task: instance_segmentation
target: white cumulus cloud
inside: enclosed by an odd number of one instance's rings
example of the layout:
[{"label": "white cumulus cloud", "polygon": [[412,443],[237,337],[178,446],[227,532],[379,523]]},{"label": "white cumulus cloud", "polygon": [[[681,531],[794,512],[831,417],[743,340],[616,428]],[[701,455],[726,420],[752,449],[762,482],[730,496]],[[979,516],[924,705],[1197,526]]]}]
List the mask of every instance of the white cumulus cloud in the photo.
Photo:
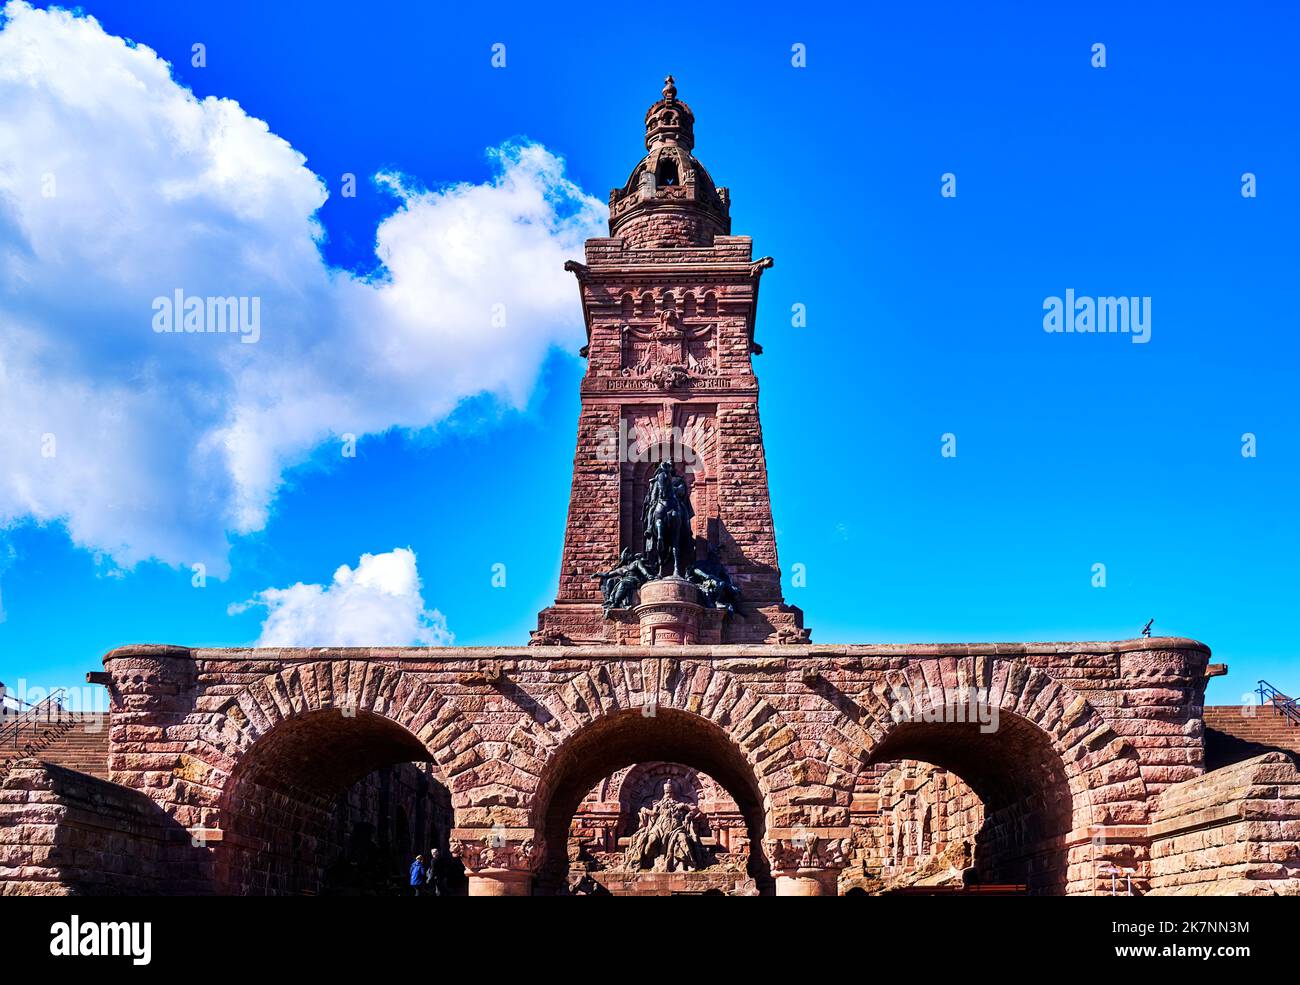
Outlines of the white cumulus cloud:
[{"label": "white cumulus cloud", "polygon": [[233,615],[258,605],[268,609],[256,646],[306,646],[448,645],[454,640],[440,611],[425,609],[415,554],[410,548],[397,548],[385,554],[363,554],[355,569],[346,564],[338,567],[329,585],[299,583],[287,588],[262,590],[249,602],[230,607]]},{"label": "white cumulus cloud", "polygon": [[[563,260],[580,255],[584,238],[602,234],[602,205],[565,178],[563,160],[536,143],[508,143],[491,151],[494,178],[428,190],[402,173],[377,175],[377,189],[393,197],[394,210],[376,229],[377,275],[363,278],[331,268],[320,258],[317,213],[328,191],[298,151],[230,99],[195,98],[152,50],[106,33],[94,19],[60,10],[40,11],[16,0],[5,7],[0,40],[0,456],[0,527],[27,519],[64,523],[73,542],[127,567],[149,557],[180,566],[202,561],[213,576],[225,576],[229,539],[266,525],[283,472],[338,436],[435,425],[468,396],[488,392],[515,406],[526,400],[548,349],[582,343],[581,316]],[[154,299],[184,295],[260,299],[260,339],[253,345],[227,334],[163,334],[153,331]]]}]

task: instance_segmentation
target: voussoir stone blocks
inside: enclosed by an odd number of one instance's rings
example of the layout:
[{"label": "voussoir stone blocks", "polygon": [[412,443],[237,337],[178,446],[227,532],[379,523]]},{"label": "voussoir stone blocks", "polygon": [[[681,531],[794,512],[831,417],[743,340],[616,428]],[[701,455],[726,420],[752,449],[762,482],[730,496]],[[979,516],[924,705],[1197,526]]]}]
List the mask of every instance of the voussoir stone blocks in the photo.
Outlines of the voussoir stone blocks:
[{"label": "voussoir stone blocks", "polygon": [[[610,198],[609,236],[587,240],[583,263],[572,262],[587,334],[572,482],[557,594],[526,647],[214,649],[156,645],[118,647],[104,657],[111,697],[107,782],[25,761],[0,782],[0,892],[70,892],[98,865],[120,891],[312,892],[325,854],[341,849],[333,823],[339,795],[393,764],[422,764],[451,834],[445,848],[466,868],[471,896],[557,891],[565,884],[570,824],[579,804],[600,780],[640,762],[665,762],[704,772],[731,796],[751,852],[742,885],[805,896],[968,874],[1030,892],[1098,894],[1122,879],[1138,892],[1292,891],[1300,785],[1293,765],[1268,756],[1206,774],[1202,715],[1209,649],[1189,639],[1157,638],[1105,643],[834,645],[813,643],[800,610],[784,601],[758,406],[756,316],[760,279],[773,262],[731,229],[731,199],[694,154],[694,116],[670,80],[646,116],[646,155]],[[643,507],[653,467],[667,455],[683,467],[673,511],[693,515],[687,544],[716,554],[741,595],[737,613],[711,605],[689,579],[604,601],[600,575],[645,546]]]},{"label": "voussoir stone blocks", "polygon": [[[807,646],[283,649],[273,651],[130,647],[109,653],[104,664],[114,678],[111,747],[112,779],[151,801],[177,831],[216,830],[228,837],[197,850],[213,872],[237,873],[241,887],[257,884],[247,831],[256,831],[249,791],[282,790],[285,783],[323,791],[374,766],[355,750],[373,747],[374,756],[424,758],[448,792],[458,842],[476,845],[500,828],[518,833],[511,849],[483,857],[531,861],[541,872],[557,861],[545,844],[551,814],[595,774],[668,745],[741,790],[737,800],[760,839],[763,829],[834,833],[852,829],[861,782],[885,750],[894,758],[945,748],[943,710],[970,688],[984,689],[1006,721],[991,750],[1002,749],[1003,762],[989,762],[985,796],[992,796],[988,839],[1003,854],[1027,831],[1025,819],[1059,804],[1060,871],[1050,877],[1061,892],[1096,892],[1099,868],[1122,863],[1146,875],[1146,842],[1120,826],[1148,824],[1152,798],[1142,778],[1145,754],[1164,764],[1172,747],[1189,769],[1197,766],[1180,746],[1140,747],[1112,727],[1122,701],[1096,706],[1079,687],[1078,664],[1112,667],[1112,677],[1087,679],[1100,692],[1123,695],[1119,655],[1134,650],[1158,652],[1166,674],[1179,655],[1192,689],[1208,656],[1201,645],[1179,639],[1079,645],[1073,651],[1026,645],[973,654],[968,647]],[[296,824],[320,806],[308,793],[265,795],[270,813]],[[1260,795],[1245,805],[1242,824],[1288,823]],[[1009,774],[1048,775],[1039,759],[1050,759],[1059,778],[1038,789],[1006,784]],[[849,868],[881,855],[864,844],[846,855]],[[897,719],[899,695],[912,702],[913,721]],[[23,835],[35,858],[42,834]],[[239,867],[222,863],[239,847]],[[1111,825],[1109,840],[1092,836]]]}]

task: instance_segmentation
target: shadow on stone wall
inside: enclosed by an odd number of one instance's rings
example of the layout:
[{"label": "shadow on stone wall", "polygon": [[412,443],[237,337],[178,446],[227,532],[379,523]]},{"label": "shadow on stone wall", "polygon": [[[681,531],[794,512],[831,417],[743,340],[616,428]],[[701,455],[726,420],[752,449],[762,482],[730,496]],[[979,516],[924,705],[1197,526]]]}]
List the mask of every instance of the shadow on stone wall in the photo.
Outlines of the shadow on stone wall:
[{"label": "shadow on stone wall", "polygon": [[0,789],[0,895],[208,895],[213,891],[208,849],[194,842],[190,833],[143,793],[73,770],[30,759],[16,762]]},{"label": "shadow on stone wall", "polygon": [[1169,787],[1159,795],[1151,829],[1151,895],[1277,895],[1300,896],[1300,850],[1295,835],[1300,823],[1300,773],[1291,757],[1275,750]]}]

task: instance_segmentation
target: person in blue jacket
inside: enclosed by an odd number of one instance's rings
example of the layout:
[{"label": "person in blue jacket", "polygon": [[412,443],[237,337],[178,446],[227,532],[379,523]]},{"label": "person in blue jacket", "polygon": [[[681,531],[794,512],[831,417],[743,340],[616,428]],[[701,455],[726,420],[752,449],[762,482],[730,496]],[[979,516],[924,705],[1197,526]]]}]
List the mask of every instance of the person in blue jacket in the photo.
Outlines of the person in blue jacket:
[{"label": "person in blue jacket", "polygon": [[427,871],[423,855],[417,855],[411,865],[409,876],[409,884],[413,895],[418,896],[423,894],[427,878]]}]

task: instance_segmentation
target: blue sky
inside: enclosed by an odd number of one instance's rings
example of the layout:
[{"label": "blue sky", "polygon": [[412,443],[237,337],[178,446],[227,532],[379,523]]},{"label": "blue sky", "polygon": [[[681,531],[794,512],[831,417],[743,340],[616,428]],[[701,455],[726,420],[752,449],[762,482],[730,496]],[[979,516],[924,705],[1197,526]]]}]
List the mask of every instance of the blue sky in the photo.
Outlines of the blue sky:
[{"label": "blue sky", "polygon": [[[1297,15],[1276,4],[1243,11],[1191,3],[1170,16],[1110,3],[1031,11],[1020,5],[945,5],[826,14],[786,6],[718,8],[687,30],[639,28],[605,9],[432,5],[136,3],[87,3],[104,32],[148,45],[196,97],[226,97],[301,154],[330,195],[318,212],[324,264],[360,279],[386,276],[375,254],[377,227],[401,208],[419,219],[419,201],[384,190],[371,176],[396,171],[424,190],[494,181],[489,149],[515,139],[564,159],[564,179],[601,202],[641,157],[641,117],[669,71],[696,115],[697,156],[732,194],[734,227],[777,263],[764,277],[757,368],[778,544],[790,602],[801,605],[817,642],[1118,639],[1133,636],[1153,616],[1157,633],[1200,638],[1232,672],[1210,684],[1211,702],[1235,702],[1263,676],[1292,695],[1300,691],[1294,626],[1300,549],[1295,278],[1298,261]],[[137,518],[117,532],[113,505],[69,497],[25,510],[40,490],[0,500],[0,681],[76,685],[109,647],[132,641],[241,645],[259,638],[269,606],[244,604],[270,589],[328,584],[338,566],[408,546],[417,557],[422,598],[460,644],[521,644],[556,591],[582,372],[577,291],[563,272],[564,309],[538,301],[549,327],[475,359],[486,364],[537,349],[477,395],[450,389],[435,357],[425,379],[455,406],[372,408],[350,460],[329,440],[278,449],[264,516],[225,527],[228,550],[202,588],[193,587],[189,535]],[[145,388],[205,371],[117,354],[98,376],[89,341],[119,315],[90,305],[71,315],[10,279],[3,295],[84,358],[86,380]],[[1082,295],[1151,297],[1152,339],[1044,333],[1043,300],[1071,289]],[[153,488],[188,481],[143,437],[103,467]],[[152,175],[161,152],[137,142],[109,154],[120,178],[92,187],[111,217],[115,194],[133,202],[132,167]],[[162,237],[195,216],[169,216],[170,200],[148,213]],[[177,530],[227,496],[187,497]],[[285,181],[313,208],[309,184],[284,166]],[[22,238],[0,221],[0,256]],[[355,199],[338,193],[344,172],[359,176]],[[1257,175],[1257,198],[1241,196],[1243,172]],[[957,457],[940,456],[942,434],[956,434]],[[791,67],[793,43],[807,45],[807,67]],[[956,175],[956,198],[940,196],[942,174]],[[791,305],[807,305],[807,326],[791,326]],[[506,68],[490,66],[495,42],[506,44]],[[794,563],[806,567],[806,588],[788,584]],[[1242,457],[1245,432],[1256,434],[1258,457]],[[1106,44],[1106,68],[1090,65],[1095,42]],[[206,66],[191,65],[193,43],[206,45]],[[1106,587],[1092,587],[1096,563],[1106,565]],[[506,586],[493,586],[494,564],[505,564]],[[382,337],[380,322],[346,329]],[[197,405],[215,390],[186,389]]]}]

